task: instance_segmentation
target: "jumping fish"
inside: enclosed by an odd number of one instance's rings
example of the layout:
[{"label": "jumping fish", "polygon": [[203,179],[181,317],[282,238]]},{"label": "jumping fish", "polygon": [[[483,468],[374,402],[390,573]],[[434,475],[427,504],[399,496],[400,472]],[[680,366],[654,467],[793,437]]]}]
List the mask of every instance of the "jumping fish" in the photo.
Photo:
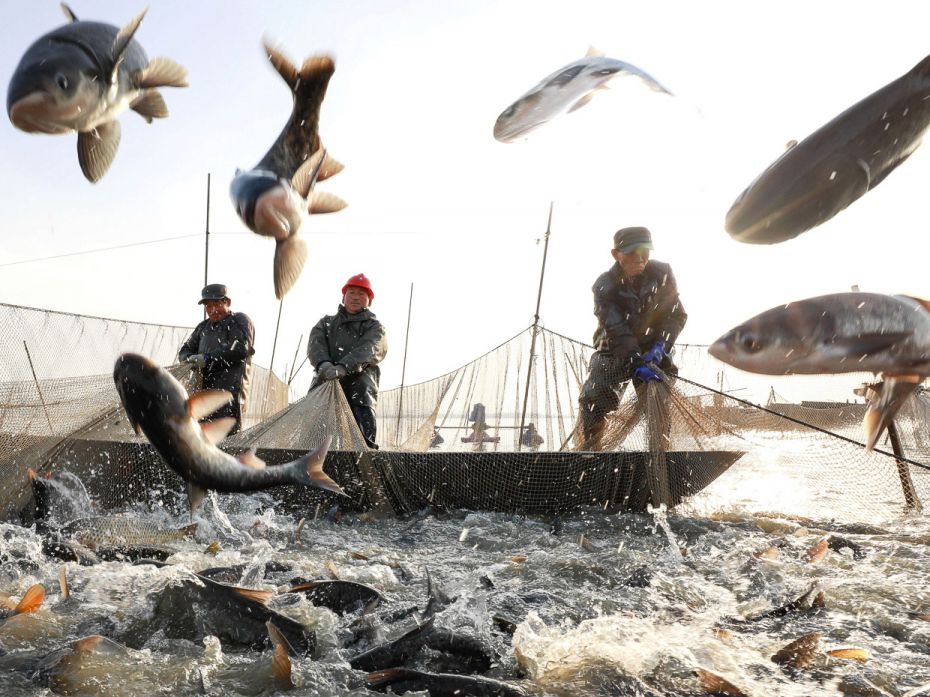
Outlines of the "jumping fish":
[{"label": "jumping fish", "polygon": [[771,244],[791,239],[831,218],[880,183],[918,147],[930,120],[930,55],[907,73],[852,106],[803,140],[790,147],[766,169],[739,195],[726,216],[725,226],[728,233],[738,241],[757,244]]},{"label": "jumping fish", "polygon": [[230,392],[208,390],[189,397],[185,389],[171,374],[143,356],[126,353],[117,358],[114,370],[114,381],[129,420],[137,433],[141,430],[166,462],[187,482],[191,516],[209,489],[225,492],[253,491],[285,484],[312,486],[343,495],[343,490],[323,472],[323,464],[330,441],[329,437],[320,448],[291,463],[268,467],[251,449],[237,458],[218,449],[215,444],[224,438],[234,424],[233,418],[224,418],[201,424],[197,420],[230,400]]},{"label": "jumping fish", "polygon": [[885,379],[876,397],[871,400],[864,419],[868,449],[872,448],[907,397],[930,372],[930,302],[906,296],[854,292],[820,296],[778,306],[756,316],[727,332],[707,349],[713,357],[740,369],[763,374],[809,374],[857,372],[882,373]]},{"label": "jumping fish", "polygon": [[238,171],[230,186],[230,194],[237,213],[248,228],[257,234],[273,237],[276,242],[274,261],[274,283],[276,298],[282,299],[299,277],[307,256],[306,242],[298,235],[304,212],[315,213],[335,212],[345,207],[345,202],[331,194],[313,191],[315,184],[341,171],[342,165],[329,157],[321,145],[318,131],[320,108],[335,67],[330,56],[313,56],[307,59],[299,69],[277,49],[266,43],[265,48],[269,60],[293,93],[293,109],[287,124],[270,149],[255,167],[247,171]]},{"label": "jumping fish", "polygon": [[155,546],[193,536],[197,528],[197,523],[178,529],[165,529],[153,522],[126,515],[114,515],[78,519],[70,522],[61,528],[61,534],[80,543],[91,550],[99,552],[101,548],[113,548]]},{"label": "jumping fish", "polygon": [[521,688],[483,676],[436,673],[429,673],[403,668],[394,668],[368,673],[366,684],[368,688],[382,692],[390,688],[393,693],[398,694],[414,691],[427,693],[432,697],[527,697],[528,693]]},{"label": "jumping fish", "polygon": [[651,76],[634,65],[605,56],[594,48],[590,48],[586,56],[565,66],[548,76],[514,102],[499,115],[494,127],[494,138],[505,143],[512,142],[551,120],[565,111],[572,112],[586,105],[600,89],[605,89],[611,79],[625,75],[635,75],[644,81],[652,90],[671,95],[672,93]]},{"label": "jumping fish", "polygon": [[134,110],[150,123],[155,118],[167,118],[168,111],[163,98],[156,88],[164,86],[187,87],[185,69],[170,59],[161,57],[150,60],[134,36],[147,10],[142,11],[123,28],[98,22],[80,21],[69,7],[62,3],[62,9],[71,22],[42,36],[27,49],[13,75],[7,91],[7,109],[10,120],[19,129],[29,133],[64,134],[78,131],[78,158],[84,177],[95,183],[108,171],[119,146],[121,131],[117,116],[127,108]]},{"label": "jumping fish", "polygon": [[821,636],[820,632],[805,635],[782,648],[771,657],[772,661],[781,665],[799,669],[805,668],[811,665],[816,658]]},{"label": "jumping fish", "polygon": [[355,670],[375,671],[402,664],[418,653],[427,641],[429,635],[432,630],[435,618],[430,617],[411,630],[391,642],[377,646],[368,651],[354,657],[349,662],[350,666]]},{"label": "jumping fish", "polygon": [[384,597],[376,589],[361,583],[339,580],[319,580],[300,583],[289,589],[287,593],[302,593],[313,605],[326,607],[335,613],[341,615],[363,609],[374,610]]}]

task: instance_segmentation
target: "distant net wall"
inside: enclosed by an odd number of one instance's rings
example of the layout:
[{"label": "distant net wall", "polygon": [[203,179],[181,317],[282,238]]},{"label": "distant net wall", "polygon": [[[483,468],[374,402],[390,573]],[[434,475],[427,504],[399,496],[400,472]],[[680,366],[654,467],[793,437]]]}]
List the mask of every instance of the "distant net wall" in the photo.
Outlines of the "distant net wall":
[{"label": "distant net wall", "polygon": [[[44,472],[71,464],[61,457],[76,441],[96,437],[119,441],[145,443],[131,431],[121,408],[111,373],[118,354],[129,351],[147,356],[160,365],[174,365],[179,348],[193,330],[189,328],[129,322],[0,304],[0,427],[0,480],[4,485],[0,493],[0,514],[7,513],[23,498],[27,485],[25,473],[28,468]],[[251,394],[243,420],[245,427],[263,421],[287,405],[286,386],[275,376],[261,367],[254,367]],[[185,366],[173,366],[172,373],[190,388],[193,375]]]}]

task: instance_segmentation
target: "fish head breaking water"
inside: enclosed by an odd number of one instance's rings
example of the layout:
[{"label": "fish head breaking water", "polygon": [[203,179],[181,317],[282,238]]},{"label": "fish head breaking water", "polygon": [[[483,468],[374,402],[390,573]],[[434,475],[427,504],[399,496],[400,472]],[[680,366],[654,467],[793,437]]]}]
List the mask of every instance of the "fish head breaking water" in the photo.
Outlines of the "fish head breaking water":
[{"label": "fish head breaking water", "polygon": [[189,396],[183,386],[168,373],[148,358],[137,354],[125,353],[117,359],[114,369],[114,379],[117,391],[131,423],[137,432],[141,429],[148,436],[154,425],[162,425],[166,419],[178,419],[188,418],[186,405]]}]

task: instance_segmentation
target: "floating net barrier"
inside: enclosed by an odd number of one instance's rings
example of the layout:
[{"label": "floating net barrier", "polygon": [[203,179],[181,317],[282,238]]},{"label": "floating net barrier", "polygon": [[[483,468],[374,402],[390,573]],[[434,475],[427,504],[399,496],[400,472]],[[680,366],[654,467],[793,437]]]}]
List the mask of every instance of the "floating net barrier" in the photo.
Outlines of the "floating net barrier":
[{"label": "floating net barrier", "polygon": [[[530,327],[464,366],[431,380],[381,392],[378,407],[378,449],[367,449],[339,384],[327,382],[288,406],[284,384],[257,367],[243,431],[221,444],[230,453],[252,448],[271,466],[293,460],[331,438],[325,470],[347,491],[347,499],[305,487],[280,487],[271,493],[280,508],[307,517],[337,502],[346,509],[405,514],[427,506],[548,515],[572,514],[591,506],[612,512],[645,510],[650,506],[679,506],[698,515],[725,509],[868,522],[920,510],[930,493],[929,393],[919,389],[897,416],[893,443],[886,437],[871,454],[862,445],[861,420],[866,404],[853,390],[872,380],[872,375],[762,377],[736,371],[708,356],[705,346],[679,345],[674,350],[680,376],[616,391],[617,405],[606,417],[595,448],[579,438],[578,398],[594,349],[548,329]],[[7,516],[29,509],[27,467],[43,473],[68,470],[78,475],[101,508],[119,508],[142,502],[184,508],[183,483],[129,427],[112,383],[111,371],[116,355],[127,350],[147,354],[184,382],[192,376],[184,366],[170,365],[189,328],[137,324],[0,305],[8,330],[0,343],[0,473],[7,485],[0,498]]]},{"label": "floating net barrier", "polygon": [[[26,473],[29,468],[42,474],[67,469],[81,477],[105,507],[123,503],[152,489],[156,482],[134,475],[140,464],[149,462],[154,456],[146,441],[131,430],[114,387],[112,372],[117,355],[129,351],[146,355],[162,365],[171,365],[192,328],[121,321],[0,304],[0,324],[4,329],[0,344],[0,480],[4,485],[0,492],[0,513],[8,518],[19,513],[32,494]],[[287,405],[287,387],[266,369],[253,367],[251,394],[243,420],[244,426],[261,422]],[[170,371],[190,389],[195,375],[185,366],[174,365]]]}]

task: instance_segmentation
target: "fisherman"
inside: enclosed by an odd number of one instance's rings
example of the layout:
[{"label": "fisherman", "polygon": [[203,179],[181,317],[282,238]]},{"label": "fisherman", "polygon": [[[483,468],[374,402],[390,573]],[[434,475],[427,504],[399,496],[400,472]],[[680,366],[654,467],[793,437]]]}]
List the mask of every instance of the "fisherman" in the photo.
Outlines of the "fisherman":
[{"label": "fisherman", "polygon": [[647,227],[620,228],[614,235],[614,246],[611,252],[615,262],[609,270],[599,276],[592,288],[598,325],[594,338],[595,353],[591,357],[588,376],[579,396],[579,422],[576,435],[580,450],[595,450],[599,448],[608,413],[615,410],[630,379],[635,386],[662,379],[653,366],[666,374],[677,375],[677,368],[671,360],[670,352],[687,319],[686,313],[680,301],[676,282],[669,264],[649,259],[653,247],[652,236]]},{"label": "fisherman", "polygon": [[203,379],[202,389],[228,390],[233,396],[232,402],[209,415],[204,421],[212,421],[221,417],[233,417],[237,421],[230,433],[240,431],[242,414],[248,398],[251,373],[251,358],[254,353],[254,326],[247,314],[230,311],[231,302],[225,284],[208,284],[202,290],[200,304],[204,305],[207,316],[196,328],[181,348],[178,355],[180,361],[200,370]]},{"label": "fisherman", "polygon": [[521,444],[523,447],[536,448],[543,444],[544,440],[542,436],[537,431],[534,423],[528,423],[524,429],[521,436]]},{"label": "fisherman", "polygon": [[308,359],[317,371],[310,390],[326,381],[338,379],[357,423],[369,448],[377,449],[376,441],[377,423],[374,409],[377,403],[380,372],[378,365],[386,356],[387,344],[384,328],[369,308],[374,296],[370,281],[363,273],[351,277],[342,288],[343,299],[335,315],[323,316],[311,330],[308,343]]}]

